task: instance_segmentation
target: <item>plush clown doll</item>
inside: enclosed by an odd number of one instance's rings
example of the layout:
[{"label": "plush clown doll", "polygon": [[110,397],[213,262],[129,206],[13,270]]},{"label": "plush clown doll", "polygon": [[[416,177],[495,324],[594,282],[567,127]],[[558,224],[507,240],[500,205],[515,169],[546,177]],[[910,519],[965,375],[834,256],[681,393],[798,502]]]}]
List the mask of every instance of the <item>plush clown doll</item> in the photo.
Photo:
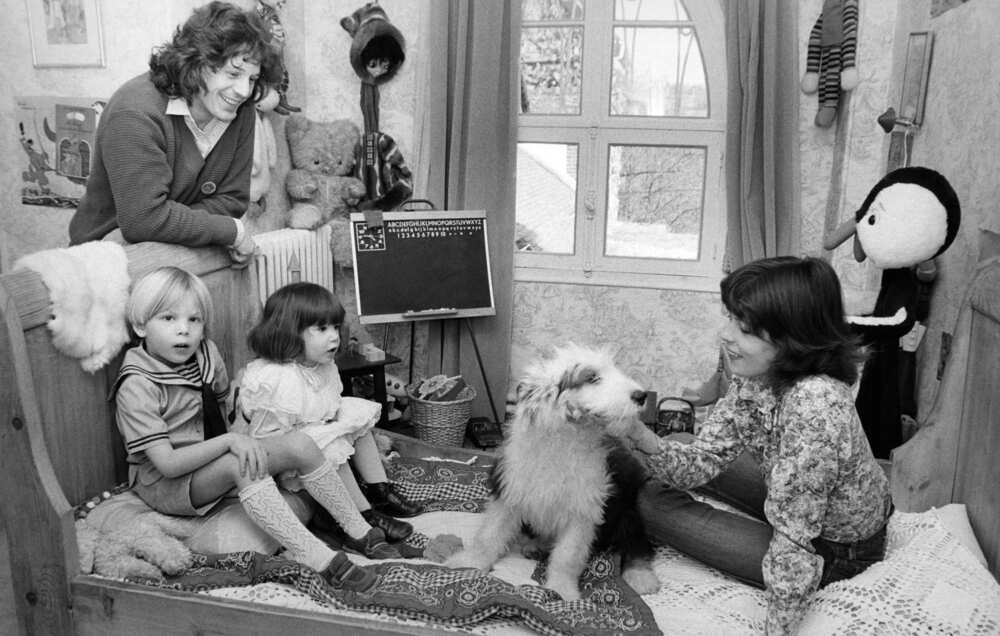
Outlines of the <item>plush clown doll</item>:
[{"label": "plush clown doll", "polygon": [[869,351],[859,384],[856,406],[876,458],[888,458],[891,450],[902,443],[901,400],[900,339],[914,328],[921,284],[933,279],[933,258],[942,253],[954,241],[960,222],[960,206],[957,196],[948,181],[940,174],[925,167],[906,167],[889,172],[869,193],[854,218],[841,226],[824,241],[824,248],[832,250],[854,234],[854,256],[859,262],[869,258],[873,264],[883,270],[879,293],[871,315],[848,316],[848,321],[860,334]]}]

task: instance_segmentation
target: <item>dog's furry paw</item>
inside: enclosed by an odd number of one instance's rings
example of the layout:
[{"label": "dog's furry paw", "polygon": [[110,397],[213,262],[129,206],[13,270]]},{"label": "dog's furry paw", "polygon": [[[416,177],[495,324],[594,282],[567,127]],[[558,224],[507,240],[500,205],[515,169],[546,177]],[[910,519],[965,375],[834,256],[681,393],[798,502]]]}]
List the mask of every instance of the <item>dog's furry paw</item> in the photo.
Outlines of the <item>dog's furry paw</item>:
[{"label": "dog's furry paw", "polygon": [[423,551],[423,557],[437,563],[445,563],[448,559],[461,551],[463,544],[461,538],[450,534],[440,534],[430,539]]},{"label": "dog's furry paw", "polygon": [[623,570],[622,577],[627,584],[635,590],[638,594],[643,595],[653,594],[660,590],[660,581],[652,569],[648,564],[642,564],[629,567]]},{"label": "dog's furry paw", "polygon": [[568,577],[556,575],[549,575],[544,586],[556,592],[564,601],[574,601],[581,599],[581,594],[577,582]]},{"label": "dog's furry paw", "polygon": [[477,554],[468,549],[464,549],[449,558],[444,562],[445,566],[451,568],[470,568],[482,571],[488,571],[493,564],[481,554]]},{"label": "dog's furry paw", "polygon": [[536,537],[531,537],[523,534],[519,541],[519,549],[522,555],[527,558],[538,561],[545,561],[550,551],[548,545],[543,541]]}]

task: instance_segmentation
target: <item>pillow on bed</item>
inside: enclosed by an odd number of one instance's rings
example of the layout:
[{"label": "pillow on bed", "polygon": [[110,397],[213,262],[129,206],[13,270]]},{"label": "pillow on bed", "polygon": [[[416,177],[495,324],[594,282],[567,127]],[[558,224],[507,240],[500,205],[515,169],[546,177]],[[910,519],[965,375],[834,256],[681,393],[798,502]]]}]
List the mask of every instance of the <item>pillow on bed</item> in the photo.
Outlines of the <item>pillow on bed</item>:
[{"label": "pillow on bed", "polygon": [[[194,534],[183,541],[192,551],[204,554],[215,554],[244,551],[252,551],[270,555],[275,553],[280,546],[277,541],[257,526],[246,514],[236,497],[227,497],[208,515],[204,519]],[[308,521],[313,511],[311,502],[305,495],[281,490],[283,496],[298,518],[304,522]]]},{"label": "pillow on bed", "polygon": [[[980,560],[982,553],[970,532],[961,540],[942,522],[942,516],[962,534],[968,523],[963,506],[943,512],[934,510],[923,513],[895,512],[888,526],[886,559],[851,579],[835,583],[817,592],[800,627],[800,632],[809,634],[884,633],[982,634],[995,632],[1000,626],[1000,586]],[[971,540],[972,551],[966,545]]]},{"label": "pillow on bed", "polygon": [[933,508],[929,512],[935,515],[941,522],[945,529],[949,531],[959,542],[967,548],[970,552],[984,567],[988,569],[988,562],[976,538],[969,520],[965,504],[952,503],[938,508]]}]

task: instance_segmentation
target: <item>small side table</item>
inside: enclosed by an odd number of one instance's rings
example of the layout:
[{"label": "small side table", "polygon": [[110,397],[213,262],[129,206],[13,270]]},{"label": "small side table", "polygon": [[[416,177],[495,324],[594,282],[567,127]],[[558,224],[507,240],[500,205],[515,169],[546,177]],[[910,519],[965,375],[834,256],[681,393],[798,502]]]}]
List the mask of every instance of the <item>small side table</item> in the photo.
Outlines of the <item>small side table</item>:
[{"label": "small side table", "polygon": [[362,356],[351,352],[341,352],[336,357],[336,362],[344,389],[342,395],[351,397],[353,393],[351,378],[366,375],[371,375],[373,379],[374,399],[383,406],[378,426],[384,426],[388,420],[387,396],[385,374],[385,365],[400,363],[401,359],[387,352],[384,360],[369,361]]}]

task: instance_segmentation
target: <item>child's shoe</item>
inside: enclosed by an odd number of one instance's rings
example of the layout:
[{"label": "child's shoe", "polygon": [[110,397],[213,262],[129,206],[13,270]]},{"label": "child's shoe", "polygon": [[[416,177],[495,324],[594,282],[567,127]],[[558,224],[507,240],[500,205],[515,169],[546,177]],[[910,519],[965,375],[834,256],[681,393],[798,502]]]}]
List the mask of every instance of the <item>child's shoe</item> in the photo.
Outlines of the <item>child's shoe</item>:
[{"label": "child's shoe", "polygon": [[393,546],[387,542],[384,532],[380,528],[374,527],[367,532],[365,536],[359,539],[355,539],[345,534],[343,542],[346,548],[363,555],[371,559],[398,559],[402,558],[400,552]]},{"label": "child's shoe", "polygon": [[361,513],[363,518],[372,526],[381,529],[384,533],[387,540],[394,543],[404,540],[413,533],[413,527],[411,524],[404,522],[382,513],[373,509],[368,509]]},{"label": "child's shoe", "polygon": [[385,514],[395,517],[412,517],[420,513],[423,507],[419,504],[410,501],[395,491],[394,487],[387,482],[368,483],[364,494],[375,509]]},{"label": "child's shoe", "polygon": [[343,552],[337,552],[326,568],[320,572],[321,577],[330,585],[335,588],[351,590],[357,592],[364,592],[370,589],[375,583],[377,578],[374,572],[366,568],[353,564]]}]

